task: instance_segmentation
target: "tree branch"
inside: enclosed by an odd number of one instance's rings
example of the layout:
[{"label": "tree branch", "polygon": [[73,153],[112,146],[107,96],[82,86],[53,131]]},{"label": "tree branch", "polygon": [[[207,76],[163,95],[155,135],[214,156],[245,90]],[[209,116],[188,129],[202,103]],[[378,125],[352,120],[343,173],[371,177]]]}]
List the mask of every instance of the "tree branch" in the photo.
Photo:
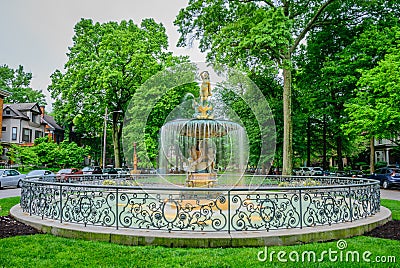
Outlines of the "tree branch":
[{"label": "tree branch", "polygon": [[[297,13],[295,13],[289,16],[290,19],[293,19],[299,15],[303,13],[299,12]],[[310,4],[311,0],[308,0],[307,3],[304,4],[304,6],[308,6]]]},{"label": "tree branch", "polygon": [[328,0],[327,2],[320,7],[312,18],[308,23],[303,30],[295,40],[294,44],[292,46],[289,51],[292,54],[300,42],[305,36],[309,30],[313,27],[314,24],[322,13],[329,5],[335,1],[336,0]]},{"label": "tree branch", "polygon": [[275,7],[273,3],[271,2],[273,1],[267,0],[265,1],[264,1],[267,5],[273,8]]},{"label": "tree branch", "polygon": [[[269,6],[273,8],[275,7],[272,1],[270,0],[238,0],[238,2],[243,3],[258,2],[263,2]],[[230,0],[232,2],[236,0]]]}]

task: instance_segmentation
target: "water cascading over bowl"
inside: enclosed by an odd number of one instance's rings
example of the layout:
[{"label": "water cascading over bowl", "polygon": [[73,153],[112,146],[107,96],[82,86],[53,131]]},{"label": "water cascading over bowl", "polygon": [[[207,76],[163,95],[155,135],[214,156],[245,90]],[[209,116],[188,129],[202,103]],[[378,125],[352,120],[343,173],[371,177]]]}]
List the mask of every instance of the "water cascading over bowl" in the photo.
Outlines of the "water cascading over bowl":
[{"label": "water cascading over bowl", "polygon": [[247,144],[247,135],[243,128],[237,123],[227,120],[218,120],[214,119],[213,106],[209,99],[212,94],[208,71],[203,71],[200,75],[203,81],[200,87],[198,102],[193,96],[193,101],[192,106],[195,112],[192,119],[177,119],[167,122],[162,128],[160,134],[160,157],[159,164],[160,170],[166,172],[183,173],[187,173],[186,186],[193,187],[203,186],[210,187],[214,186],[217,182],[217,172],[235,172],[243,175],[247,162],[247,150],[245,150],[245,144]]},{"label": "water cascading over bowl", "polygon": [[[247,161],[247,150],[245,149],[247,144],[247,136],[243,127],[235,122],[225,120],[203,119],[176,119],[165,124],[162,128],[160,133],[161,139],[160,157],[159,166],[165,172],[188,173],[188,186],[211,186],[215,184],[217,171],[228,173],[230,172],[239,174],[243,174]],[[202,157],[202,161],[198,161],[200,165],[196,171],[192,163],[196,161],[196,157],[195,153]],[[190,182],[191,178],[196,178],[198,183],[194,182]]]}]

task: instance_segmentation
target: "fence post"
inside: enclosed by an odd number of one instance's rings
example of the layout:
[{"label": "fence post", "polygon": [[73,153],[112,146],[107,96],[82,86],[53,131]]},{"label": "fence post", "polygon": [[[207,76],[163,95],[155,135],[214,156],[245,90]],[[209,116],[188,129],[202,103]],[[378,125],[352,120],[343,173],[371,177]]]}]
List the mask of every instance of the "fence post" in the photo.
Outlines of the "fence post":
[{"label": "fence post", "polygon": [[349,185],[349,196],[350,210],[350,220],[352,223],[353,217],[352,202],[351,195],[351,188]]},{"label": "fence post", "polygon": [[33,199],[32,194],[33,196],[32,187],[32,182],[30,182],[29,185],[29,213],[31,217],[32,215],[32,197]]},{"label": "fence post", "polygon": [[303,190],[299,189],[299,198],[300,214],[300,228],[301,230],[303,226],[303,222],[302,207],[302,194],[301,196],[302,191]]},{"label": "fence post", "polygon": [[64,222],[62,220],[63,216],[62,218],[63,212],[63,205],[62,201],[63,203],[62,196],[62,185],[60,185],[60,223]]},{"label": "fence post", "polygon": [[230,193],[231,190],[229,188],[228,193],[228,234],[230,234],[230,230],[231,218],[230,212],[231,208],[231,204]]},{"label": "fence post", "polygon": [[116,228],[118,231],[119,225],[119,214],[118,210],[119,194],[118,188],[116,188],[116,220],[115,218],[116,222]]}]

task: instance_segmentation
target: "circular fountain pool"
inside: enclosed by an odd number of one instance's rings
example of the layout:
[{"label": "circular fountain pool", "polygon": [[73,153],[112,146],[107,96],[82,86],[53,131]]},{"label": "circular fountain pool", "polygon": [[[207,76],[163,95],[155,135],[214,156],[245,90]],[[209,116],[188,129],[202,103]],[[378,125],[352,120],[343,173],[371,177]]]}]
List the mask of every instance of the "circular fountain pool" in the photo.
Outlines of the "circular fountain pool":
[{"label": "circular fountain pool", "polygon": [[359,235],[377,225],[385,222],[390,216],[386,209],[380,207],[379,182],[366,179],[323,177],[301,177],[265,176],[242,176],[240,185],[229,187],[221,182],[217,188],[192,188],[184,187],[184,177],[177,175],[166,176],[168,180],[176,186],[170,187],[163,184],[165,180],[153,175],[129,175],[114,177],[96,176],[72,177],[69,183],[48,182],[37,179],[24,180],[22,188],[20,208],[13,209],[14,216],[28,223],[33,221],[35,226],[45,226],[41,230],[65,236],[95,237],[97,233],[109,237],[117,235],[114,242],[128,244],[155,244],[172,246],[241,246],[302,243],[309,241],[320,241]]}]

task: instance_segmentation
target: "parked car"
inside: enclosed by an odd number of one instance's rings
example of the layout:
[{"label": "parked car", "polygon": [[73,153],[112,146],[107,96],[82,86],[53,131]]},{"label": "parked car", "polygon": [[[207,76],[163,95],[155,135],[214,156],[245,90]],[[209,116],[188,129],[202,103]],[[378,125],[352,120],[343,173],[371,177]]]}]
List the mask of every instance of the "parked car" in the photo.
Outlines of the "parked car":
[{"label": "parked car", "polygon": [[114,168],[110,167],[106,167],[108,168],[105,168],[102,170],[103,174],[118,174],[118,171]]},{"label": "parked car", "polygon": [[296,168],[296,172],[295,170],[297,176],[304,176],[308,174],[309,174],[310,170],[310,168],[308,167],[301,167],[297,169]]},{"label": "parked car", "polygon": [[98,166],[87,166],[82,169],[82,171],[84,175],[99,174],[103,174],[102,169]]},{"label": "parked car", "polygon": [[126,168],[115,168],[115,170],[116,170],[118,174],[129,174],[129,170]]},{"label": "parked car", "polygon": [[334,172],[330,172],[329,170],[324,170],[323,172],[323,176],[334,176],[335,175]]},{"label": "parked car", "polygon": [[380,168],[375,171],[369,178],[374,179],[379,181],[381,186],[385,189],[388,189],[394,186],[400,186],[400,169],[395,168],[383,167],[385,168]]},{"label": "parked car", "polygon": [[25,176],[30,177],[35,177],[41,179],[39,180],[50,181],[54,181],[55,179],[55,175],[52,171],[46,170],[32,170]]},{"label": "parked car", "polygon": [[367,176],[360,170],[350,170],[346,172],[345,176],[348,177],[359,178],[363,178]]},{"label": "parked car", "polygon": [[311,167],[311,171],[310,175],[313,176],[323,176],[323,169],[320,167]]},{"label": "parked car", "polygon": [[302,167],[297,170],[296,171],[296,175],[299,176],[322,176],[323,174],[323,169],[320,167]]},{"label": "parked car", "polygon": [[72,179],[77,177],[75,176],[78,175],[83,174],[83,171],[76,168],[66,168],[68,169],[63,169],[59,170],[56,174],[56,180],[59,181],[65,181],[72,178]]},{"label": "parked car", "polygon": [[12,186],[21,187],[21,185],[22,179],[23,179],[27,176],[23,174],[22,174],[16,170],[12,169],[0,169],[0,189],[1,189],[5,186]]},{"label": "parked car", "polygon": [[84,175],[88,175],[92,174],[92,172],[94,169],[95,168],[91,166],[87,166],[83,168],[82,171]]}]

